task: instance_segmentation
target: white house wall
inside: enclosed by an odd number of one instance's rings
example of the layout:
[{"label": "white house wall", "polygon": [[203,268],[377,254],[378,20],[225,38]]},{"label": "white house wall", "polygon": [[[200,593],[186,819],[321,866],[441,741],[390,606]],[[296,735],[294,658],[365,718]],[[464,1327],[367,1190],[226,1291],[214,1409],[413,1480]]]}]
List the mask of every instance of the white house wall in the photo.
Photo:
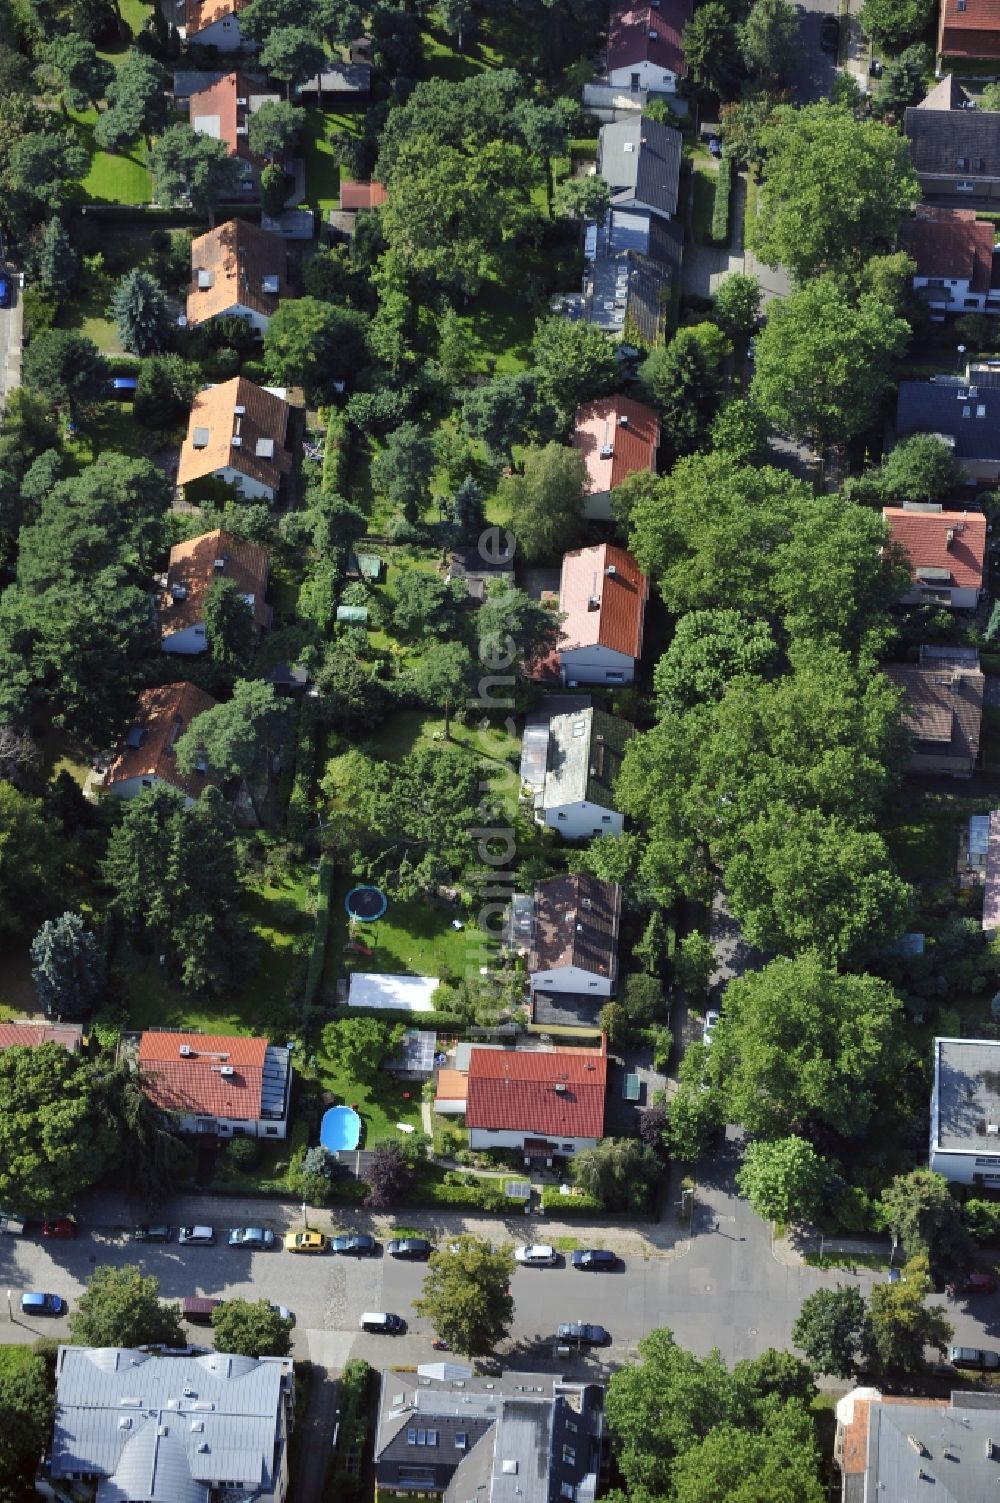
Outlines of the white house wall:
[{"label": "white house wall", "polygon": [[281,1141],[287,1136],[287,1119],[279,1121],[265,1120],[222,1119],[200,1114],[179,1114],[173,1119],[181,1132],[193,1134],[212,1133],[225,1137],[242,1136]]},{"label": "white house wall", "polygon": [[566,839],[577,840],[605,834],[622,834],[624,820],[622,814],[605,808],[588,800],[573,803],[544,810],[544,824],[559,831]]},{"label": "white house wall", "polygon": [[635,661],[632,657],[599,645],[566,649],[560,649],[560,663],[563,683],[569,685],[576,683],[631,683],[635,678]]},{"label": "white house wall", "polygon": [[664,93],[676,93],[678,81],[677,74],[654,63],[646,58],[636,64],[608,70],[608,80],[611,85],[631,92],[644,91]]},{"label": "white house wall", "polygon": [[600,976],[572,964],[551,970],[542,970],[531,973],[530,979],[533,989],[564,993],[589,994],[595,996],[611,996],[614,985],[614,976]]},{"label": "white house wall", "polygon": [[239,22],[235,14],[216,20],[200,31],[190,36],[188,40],[199,46],[214,46],[221,52],[237,51],[242,45],[242,41]]},{"label": "white house wall", "polygon": [[[107,793],[111,796],[123,799],[130,799],[138,796],[146,789],[163,785],[174,787],[175,785],[166,783],[163,779],[154,776],[149,778],[136,777],[119,781],[107,788]],[[184,794],[186,806],[191,807],[195,801]]]},{"label": "white house wall", "polygon": [[472,1150],[486,1150],[502,1148],[523,1150],[526,1138],[542,1139],[553,1144],[554,1150],[560,1153],[573,1154],[597,1146],[597,1138],[557,1139],[549,1133],[539,1130],[518,1131],[492,1130],[484,1128],[469,1129],[469,1145]]},{"label": "white house wall", "polygon": [[255,499],[263,499],[273,503],[276,489],[245,475],[230,465],[214,472],[216,478],[239,488],[244,496]]}]

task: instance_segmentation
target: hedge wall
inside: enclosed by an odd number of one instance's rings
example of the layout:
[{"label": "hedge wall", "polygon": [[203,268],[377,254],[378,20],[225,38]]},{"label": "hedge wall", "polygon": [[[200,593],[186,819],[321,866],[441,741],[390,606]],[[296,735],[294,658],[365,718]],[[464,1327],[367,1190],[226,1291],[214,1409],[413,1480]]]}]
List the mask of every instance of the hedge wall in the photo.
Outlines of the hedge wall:
[{"label": "hedge wall", "polygon": [[307,1012],[313,1004],[322,978],[330,919],[330,899],[335,870],[334,861],[325,855],[320,861],[317,908],[312,949],[302,999],[303,1011]]},{"label": "hedge wall", "polygon": [[595,1215],[608,1215],[607,1211],[600,1199],[577,1189],[572,1195],[560,1194],[560,1187],[555,1185],[545,1185],[542,1190],[541,1200],[543,1211],[558,1218],[589,1217]]},{"label": "hedge wall", "polygon": [[711,228],[712,241],[720,245],[728,244],[730,227],[730,211],[732,195],[733,171],[733,159],[724,153],[719,163]]},{"label": "hedge wall", "polygon": [[343,410],[328,409],[326,413],[326,429],[323,462],[323,494],[338,494],[342,492],[346,483],[347,471],[350,454],[350,428]]}]

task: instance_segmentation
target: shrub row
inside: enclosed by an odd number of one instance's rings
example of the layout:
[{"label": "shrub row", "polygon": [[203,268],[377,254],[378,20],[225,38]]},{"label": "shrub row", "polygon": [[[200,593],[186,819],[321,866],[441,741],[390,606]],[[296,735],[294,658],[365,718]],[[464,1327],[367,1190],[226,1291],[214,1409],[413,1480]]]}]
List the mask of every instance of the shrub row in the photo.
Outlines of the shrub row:
[{"label": "shrub row", "polygon": [[[330,1021],[340,1021],[348,1018],[371,1017],[386,1023],[402,1023],[408,1027],[414,1027],[414,1016],[411,1012],[352,1006],[344,1004],[326,1009],[324,1015]],[[434,1011],[419,1014],[419,1024],[421,1028],[449,1034],[460,1033],[468,1027],[467,1020],[458,1015]]]},{"label": "shrub row", "polygon": [[318,700],[306,697],[300,703],[296,740],[294,777],[288,803],[286,822],[289,837],[294,840],[303,840],[307,830],[314,822],[313,798],[315,787],[317,740]]},{"label": "shrub row", "polygon": [[576,1190],[570,1195],[561,1195],[559,1186],[545,1185],[542,1190],[541,1201],[542,1207],[545,1212],[554,1216],[567,1219],[580,1216],[605,1215],[607,1211],[600,1199],[581,1190]]},{"label": "shrub row", "polygon": [[1000,1238],[1000,1203],[978,1199],[969,1199],[963,1207],[963,1219],[971,1235],[980,1243],[994,1245]]},{"label": "shrub row", "polygon": [[321,858],[318,881],[318,898],[313,941],[308,970],[302,996],[303,1011],[307,1012],[313,1004],[322,978],[330,919],[330,900],[335,868],[333,860],[326,856]]},{"label": "shrub row", "polygon": [[733,175],[733,159],[725,153],[719,162],[711,227],[711,238],[718,245],[728,244]]},{"label": "shrub row", "polygon": [[336,409],[328,409],[326,413],[326,429],[323,462],[323,494],[340,494],[345,486],[350,450],[350,429],[345,413]]},{"label": "shrub row", "polygon": [[363,1359],[352,1359],[346,1363],[339,1381],[340,1420],[331,1474],[324,1490],[326,1498],[341,1500],[354,1498],[360,1492],[360,1461],[366,1450],[370,1422],[373,1370]]},{"label": "shrub row", "polygon": [[439,1177],[430,1169],[418,1178],[406,1197],[406,1204],[415,1207],[463,1207],[510,1214],[522,1208],[505,1195],[501,1181],[455,1171],[447,1171]]}]

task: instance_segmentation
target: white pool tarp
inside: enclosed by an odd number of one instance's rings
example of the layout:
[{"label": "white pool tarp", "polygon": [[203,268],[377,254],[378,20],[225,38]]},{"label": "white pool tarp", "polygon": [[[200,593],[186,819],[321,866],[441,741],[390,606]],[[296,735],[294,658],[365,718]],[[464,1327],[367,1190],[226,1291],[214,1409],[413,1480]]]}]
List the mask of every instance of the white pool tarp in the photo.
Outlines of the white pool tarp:
[{"label": "white pool tarp", "polygon": [[433,1012],[432,997],[439,984],[438,978],[368,973],[355,973],[351,977],[347,1004],[351,1006],[422,1013]]}]

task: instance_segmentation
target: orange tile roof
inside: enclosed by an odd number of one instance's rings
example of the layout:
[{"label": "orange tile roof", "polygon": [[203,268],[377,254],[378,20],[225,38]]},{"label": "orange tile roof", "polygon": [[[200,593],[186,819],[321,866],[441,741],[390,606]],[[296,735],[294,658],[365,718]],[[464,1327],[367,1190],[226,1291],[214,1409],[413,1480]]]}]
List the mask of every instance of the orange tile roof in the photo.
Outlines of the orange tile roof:
[{"label": "orange tile roof", "polygon": [[233,219],[193,240],[191,250],[192,280],[188,289],[186,311],[189,324],[196,326],[211,318],[224,314],[238,304],[269,318],[276,312],[281,298],[291,295],[287,274],[288,262],[287,246],[283,237],[240,219]]},{"label": "orange tile roof", "polygon": [[106,789],[135,778],[159,779],[173,786],[195,800],[203,788],[214,780],[205,774],[195,773],[184,776],[178,771],[173,751],[174,743],[200,714],[216,705],[216,701],[198,687],[187,681],[144,690],[139,696],[137,709],[130,731],[119,747],[103,781]]},{"label": "orange tile roof", "polygon": [[607,1061],[602,1044],[601,1051],[497,1050],[474,1048],[470,1054],[466,1116],[466,1127],[537,1134],[556,1139],[601,1138],[604,1128],[604,1110],[607,1076]]},{"label": "orange tile roof", "polygon": [[916,276],[967,279],[972,290],[983,292],[990,290],[995,230],[990,221],[978,221],[974,210],[937,208],[933,213],[920,212],[923,206],[918,206],[915,218],[904,222],[900,234],[900,246],[916,261]]},{"label": "orange tile roof", "polygon": [[1000,58],[1000,0],[972,0],[972,4],[960,4],[958,0],[941,0],[938,43],[938,53],[942,56],[960,58],[993,59]]},{"label": "orange tile roof", "polygon": [[340,206],[342,210],[365,210],[379,207],[387,201],[388,195],[385,186],[377,180],[354,180],[342,177],[340,185]]},{"label": "orange tile roof", "polygon": [[[982,588],[986,545],[986,517],[981,513],[944,510],[937,512],[914,511],[898,507],[883,507],[883,516],[890,527],[890,540],[905,551],[911,563],[911,576],[916,579],[918,570],[931,568],[949,570],[951,586],[963,588]],[[954,534],[949,547],[949,533]]]},{"label": "orange tile roof", "polygon": [[[215,530],[177,545],[170,550],[167,578],[167,589],[160,603],[160,636],[166,638],[175,632],[203,622],[205,596],[219,578],[232,579],[242,594],[252,596],[253,611],[258,630],[271,626],[272,610],[265,602],[268,577],[268,555],[264,549],[222,530]],[[224,566],[220,569],[215,566],[220,559]],[[183,589],[184,598],[177,598]]]},{"label": "orange tile roof", "polygon": [[[194,399],[187,434],[181,449],[177,483],[183,485],[229,467],[277,491],[281,478],[291,470],[291,454],[286,447],[290,410],[286,401],[242,376],[201,390]],[[271,457],[257,452],[261,442],[273,444]],[[208,436],[195,446],[196,432]]]},{"label": "orange tile roof", "polygon": [[[645,609],[649,592],[649,582],[632,556],[620,547],[605,544],[568,553],[563,557],[558,610],[565,616],[560,652],[587,646],[599,645],[637,659],[641,656]],[[598,601],[596,607],[591,607],[592,600]]]},{"label": "orange tile roof", "polygon": [[[252,82],[244,75],[235,71],[225,75],[209,87],[190,96],[190,123],[193,128],[222,141],[226,144],[230,156],[237,155],[249,161],[250,153],[246,129],[251,111],[249,103],[251,95],[263,93],[262,86]],[[232,14],[232,4],[219,11],[220,15]],[[219,18],[214,15],[209,19],[214,20]]]},{"label": "orange tile roof", "polygon": [[185,17],[185,27],[188,37],[192,38],[215,22],[239,14],[249,0],[186,0]]},{"label": "orange tile roof", "polygon": [[81,1025],[59,1024],[28,1020],[19,1020],[0,1024],[0,1050],[12,1047],[36,1047],[46,1043],[57,1043],[71,1053],[80,1052],[83,1030]]},{"label": "orange tile roof", "polygon": [[[138,1063],[144,1092],[161,1110],[251,1121],[261,1117],[263,1076],[268,1040],[236,1036],[216,1036],[182,1032],[156,1031],[143,1033],[140,1037]],[[220,1070],[225,1066],[234,1069],[233,1077],[223,1077]],[[192,1051],[191,1056],[181,1056],[182,1046]]]},{"label": "orange tile roof", "polygon": [[441,1068],[437,1074],[435,1095],[437,1099],[459,1101],[467,1098],[468,1078],[466,1072],[449,1068]]},{"label": "orange tile roof", "polygon": [[661,435],[660,419],[654,410],[621,394],[617,394],[579,407],[576,413],[572,445],[584,455],[591,493],[601,493],[613,490],[632,474],[639,472],[655,472],[656,455]]}]

